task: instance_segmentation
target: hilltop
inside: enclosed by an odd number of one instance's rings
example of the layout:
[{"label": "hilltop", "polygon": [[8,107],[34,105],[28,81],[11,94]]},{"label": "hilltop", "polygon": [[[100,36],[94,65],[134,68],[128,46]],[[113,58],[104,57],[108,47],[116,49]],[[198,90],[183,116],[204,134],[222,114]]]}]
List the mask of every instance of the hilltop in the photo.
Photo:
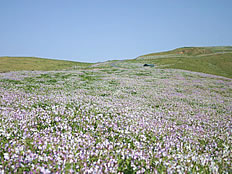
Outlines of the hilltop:
[{"label": "hilltop", "polygon": [[183,47],[168,51],[155,53],[146,54],[138,57],[139,58],[147,58],[151,56],[185,56],[192,56],[207,55],[211,54],[228,53],[232,53],[232,46],[217,46],[213,47]]},{"label": "hilltop", "polygon": [[0,57],[0,72],[19,71],[25,70],[30,71],[45,71],[60,70],[80,67],[82,68],[91,65],[91,63],[86,63],[70,61],[62,60],[48,59],[44,58],[30,57]]}]

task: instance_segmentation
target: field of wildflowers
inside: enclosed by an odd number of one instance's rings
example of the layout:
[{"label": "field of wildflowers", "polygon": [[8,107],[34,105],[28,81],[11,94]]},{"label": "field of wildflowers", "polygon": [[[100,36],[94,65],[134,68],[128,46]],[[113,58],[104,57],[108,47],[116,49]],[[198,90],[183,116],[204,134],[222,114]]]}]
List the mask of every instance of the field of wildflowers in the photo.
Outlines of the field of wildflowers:
[{"label": "field of wildflowers", "polygon": [[232,79],[216,76],[179,70],[148,68],[121,68],[113,67],[106,69],[40,72],[36,71],[26,71],[2,73],[0,75],[0,173],[129,173],[232,173],[232,157]]}]

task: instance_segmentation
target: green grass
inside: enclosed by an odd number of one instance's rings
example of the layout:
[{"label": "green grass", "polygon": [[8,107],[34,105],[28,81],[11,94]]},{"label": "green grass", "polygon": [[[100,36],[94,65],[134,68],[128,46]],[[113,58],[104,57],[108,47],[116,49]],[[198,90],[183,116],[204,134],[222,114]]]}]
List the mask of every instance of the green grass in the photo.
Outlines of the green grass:
[{"label": "green grass", "polygon": [[130,63],[151,63],[156,65],[162,68],[167,68],[187,70],[191,71],[200,72],[232,78],[232,47],[188,47],[186,48],[181,48],[166,52],[150,54],[145,55],[141,56],[136,59],[128,60],[125,62]]},{"label": "green grass", "polygon": [[74,67],[79,68],[86,68],[91,65],[93,64],[89,63],[83,63],[70,61],[60,60],[46,59],[42,58],[28,57],[0,57],[0,72],[19,71],[24,70],[33,71],[45,71],[60,70],[74,68]]},{"label": "green grass", "polygon": [[[200,72],[232,78],[232,46],[219,46],[217,47],[187,47],[179,48],[169,51],[164,52],[154,53],[143,55],[135,59],[130,60],[118,61],[108,61],[101,63],[96,64],[75,62],[70,61],[58,60],[46,59],[30,57],[0,57],[0,72],[16,71],[27,70],[33,70],[46,71],[57,70],[70,69],[74,67],[77,69],[101,69],[110,73],[117,73],[112,70],[117,68],[112,67],[112,64],[117,63],[121,64],[126,63],[131,63],[154,64],[160,68],[167,68],[187,70],[191,71]],[[131,66],[126,65],[127,68]]]}]

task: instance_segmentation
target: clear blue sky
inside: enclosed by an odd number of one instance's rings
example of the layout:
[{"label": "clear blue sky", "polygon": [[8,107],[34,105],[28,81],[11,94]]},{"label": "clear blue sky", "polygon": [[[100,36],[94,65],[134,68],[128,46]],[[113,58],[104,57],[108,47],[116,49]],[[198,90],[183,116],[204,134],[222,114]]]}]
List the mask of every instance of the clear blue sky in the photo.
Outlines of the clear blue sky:
[{"label": "clear blue sky", "polygon": [[0,56],[32,56],[62,59],[86,62],[94,62],[118,59],[134,58],[140,55],[154,52],[163,51],[185,46],[203,46],[232,45],[232,0],[0,0]]}]

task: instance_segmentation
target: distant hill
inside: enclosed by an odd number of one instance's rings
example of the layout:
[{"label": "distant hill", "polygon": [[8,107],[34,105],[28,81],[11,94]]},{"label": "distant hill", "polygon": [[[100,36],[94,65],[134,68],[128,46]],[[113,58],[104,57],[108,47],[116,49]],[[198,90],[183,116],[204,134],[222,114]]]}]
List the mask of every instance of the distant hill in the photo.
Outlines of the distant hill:
[{"label": "distant hill", "polygon": [[148,54],[140,56],[136,59],[130,60],[127,62],[147,63],[151,63],[156,65],[161,68],[167,68],[180,69],[211,74],[232,78],[232,46],[219,46],[217,47],[188,47],[178,48],[170,51],[155,53]]},{"label": "distant hill", "polygon": [[179,48],[169,51],[154,53],[144,55],[137,57],[140,58],[147,58],[151,56],[185,56],[191,56],[211,54],[226,53],[232,53],[232,46],[228,46],[222,47],[223,46],[219,46],[217,47],[185,47]]},{"label": "distant hill", "polygon": [[0,57],[0,72],[17,71],[25,70],[32,71],[30,70],[45,71],[60,70],[73,68],[74,67],[86,67],[92,64],[88,63],[83,63],[71,61],[59,60],[50,59],[31,57]]},{"label": "distant hill", "polygon": [[120,64],[129,63],[150,64],[155,64],[156,67],[161,68],[181,69],[186,70],[222,76],[232,78],[232,46],[218,46],[214,47],[187,47],[179,48],[172,50],[164,52],[152,53],[140,56],[135,59],[128,60],[114,61],[107,61],[102,63],[98,63],[94,64],[60,60],[48,59],[32,57],[0,57],[0,72],[16,71],[27,70],[31,71],[32,70],[45,71],[60,70],[69,69],[76,68],[74,69],[87,68],[93,68],[91,69],[100,68],[106,69],[104,68],[120,67]]}]

